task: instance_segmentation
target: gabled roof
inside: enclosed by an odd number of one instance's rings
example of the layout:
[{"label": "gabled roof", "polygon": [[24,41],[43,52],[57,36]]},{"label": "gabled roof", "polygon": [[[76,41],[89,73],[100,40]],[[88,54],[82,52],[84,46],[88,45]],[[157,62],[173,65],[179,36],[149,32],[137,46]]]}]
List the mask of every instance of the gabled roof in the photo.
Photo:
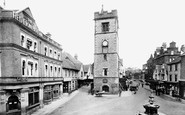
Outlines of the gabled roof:
[{"label": "gabled roof", "polygon": [[19,12],[19,13],[24,12],[31,18],[34,20],[33,16],[29,7],[28,7],[24,9]]},{"label": "gabled roof", "polygon": [[64,59],[62,65],[63,68],[66,68],[76,70],[76,68],[74,64],[69,60],[68,59]]},{"label": "gabled roof", "polygon": [[82,65],[83,65],[83,64],[72,56],[68,53],[67,52],[63,52],[62,55],[62,59],[63,61],[68,60],[68,63],[72,63],[70,64],[74,66],[72,67],[70,68],[75,68],[76,70],[80,70]]}]

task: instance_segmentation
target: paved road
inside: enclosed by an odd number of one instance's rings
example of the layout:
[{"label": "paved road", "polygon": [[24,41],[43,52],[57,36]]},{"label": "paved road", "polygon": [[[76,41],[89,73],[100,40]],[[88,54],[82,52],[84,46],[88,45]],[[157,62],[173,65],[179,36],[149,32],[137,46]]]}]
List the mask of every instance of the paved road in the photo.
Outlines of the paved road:
[{"label": "paved road", "polygon": [[[122,92],[122,96],[120,97],[117,95],[110,95],[112,96],[107,95],[102,97],[96,97],[87,94],[89,87],[83,87],[75,97],[65,104],[59,107],[58,109],[51,113],[51,115],[136,115],[140,110],[140,112],[144,112],[143,104],[149,103],[148,102],[148,97],[150,94],[150,92],[140,87],[139,92],[138,90],[137,94],[132,94],[132,93],[128,91],[126,92]],[[155,103],[160,105],[159,111],[168,115],[185,115],[185,104],[183,104],[171,101],[166,100],[163,98],[154,96],[156,101]]]}]

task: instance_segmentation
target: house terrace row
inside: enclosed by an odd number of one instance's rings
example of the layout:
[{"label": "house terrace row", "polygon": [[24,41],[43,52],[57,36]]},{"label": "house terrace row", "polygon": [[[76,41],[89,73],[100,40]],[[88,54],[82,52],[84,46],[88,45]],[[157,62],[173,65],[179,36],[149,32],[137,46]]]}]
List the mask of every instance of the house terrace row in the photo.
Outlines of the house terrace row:
[{"label": "house terrace row", "polygon": [[0,102],[0,114],[27,114],[31,113],[37,109],[44,106],[44,104],[50,103],[53,100],[59,98],[63,91],[62,63],[62,58],[61,60],[62,53],[62,49],[60,44],[51,39],[51,34],[44,34],[39,31],[35,21],[29,7],[21,11],[11,10],[6,10],[0,7],[0,60]]}]

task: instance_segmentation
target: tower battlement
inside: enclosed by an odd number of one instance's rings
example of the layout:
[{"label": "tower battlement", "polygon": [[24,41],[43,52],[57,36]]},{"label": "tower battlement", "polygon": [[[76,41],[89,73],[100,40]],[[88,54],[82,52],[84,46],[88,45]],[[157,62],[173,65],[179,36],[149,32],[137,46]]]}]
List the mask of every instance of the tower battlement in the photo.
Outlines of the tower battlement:
[{"label": "tower battlement", "polygon": [[113,10],[110,12],[106,11],[96,12],[94,14],[94,20],[102,19],[113,18],[117,18],[117,10]]}]

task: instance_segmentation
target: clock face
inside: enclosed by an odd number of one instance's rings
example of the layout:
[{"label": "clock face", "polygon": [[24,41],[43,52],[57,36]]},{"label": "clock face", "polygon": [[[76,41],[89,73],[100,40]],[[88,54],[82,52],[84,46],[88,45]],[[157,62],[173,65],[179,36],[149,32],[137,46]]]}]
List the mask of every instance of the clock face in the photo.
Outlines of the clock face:
[{"label": "clock face", "polygon": [[106,40],[104,41],[103,42],[103,46],[108,46],[108,42]]}]

